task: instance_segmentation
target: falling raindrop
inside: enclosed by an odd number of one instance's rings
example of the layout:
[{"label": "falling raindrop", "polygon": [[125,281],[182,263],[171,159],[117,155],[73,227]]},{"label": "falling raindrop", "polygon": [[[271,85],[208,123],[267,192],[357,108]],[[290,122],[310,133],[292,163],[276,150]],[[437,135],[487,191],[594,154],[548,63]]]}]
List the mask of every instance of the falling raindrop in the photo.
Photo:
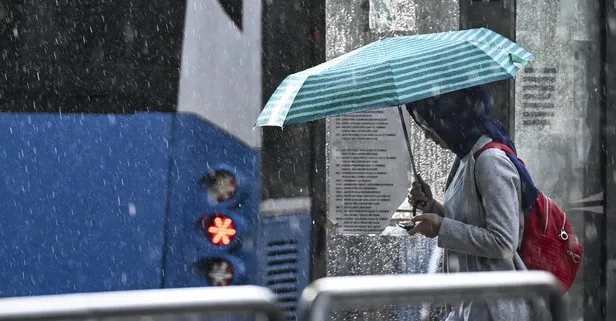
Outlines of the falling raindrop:
[{"label": "falling raindrop", "polygon": [[129,214],[132,218],[133,217],[137,215],[137,212],[136,205],[132,202],[128,204],[128,208]]}]

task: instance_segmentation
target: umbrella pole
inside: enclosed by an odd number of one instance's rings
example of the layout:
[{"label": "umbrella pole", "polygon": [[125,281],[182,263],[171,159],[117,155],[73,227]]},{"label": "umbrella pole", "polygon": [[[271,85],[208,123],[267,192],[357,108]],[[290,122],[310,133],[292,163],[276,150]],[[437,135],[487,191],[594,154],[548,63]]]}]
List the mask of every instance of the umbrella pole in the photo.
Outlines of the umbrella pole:
[{"label": "umbrella pole", "polygon": [[[403,111],[401,107],[402,106],[398,106],[398,109],[402,125],[403,132],[405,137],[407,148],[409,155],[410,158],[413,175],[417,180],[418,175],[413,155],[412,151],[412,147],[410,143],[410,140],[405,121]],[[416,205],[412,204],[412,213],[414,217],[416,214]]]},{"label": "umbrella pole", "polygon": [[409,135],[407,130],[406,123],[404,119],[404,115],[401,106],[398,106],[398,109],[402,125],[402,127],[406,142],[408,152],[410,157],[413,175],[416,177],[417,175],[417,171],[412,151],[412,147],[411,147]]}]

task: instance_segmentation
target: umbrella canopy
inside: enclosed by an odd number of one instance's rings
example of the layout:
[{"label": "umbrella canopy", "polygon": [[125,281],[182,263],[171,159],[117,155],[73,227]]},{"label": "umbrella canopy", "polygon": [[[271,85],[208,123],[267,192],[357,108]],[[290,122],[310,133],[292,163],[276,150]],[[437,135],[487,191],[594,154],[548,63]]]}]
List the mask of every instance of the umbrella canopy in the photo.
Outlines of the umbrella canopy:
[{"label": "umbrella canopy", "polygon": [[288,76],[274,92],[256,122],[256,126],[280,126],[305,122],[332,116],[376,108],[396,106],[457,90],[514,77],[522,66],[534,59],[533,55],[512,41],[486,28],[441,33],[389,38],[377,41],[314,67]]}]

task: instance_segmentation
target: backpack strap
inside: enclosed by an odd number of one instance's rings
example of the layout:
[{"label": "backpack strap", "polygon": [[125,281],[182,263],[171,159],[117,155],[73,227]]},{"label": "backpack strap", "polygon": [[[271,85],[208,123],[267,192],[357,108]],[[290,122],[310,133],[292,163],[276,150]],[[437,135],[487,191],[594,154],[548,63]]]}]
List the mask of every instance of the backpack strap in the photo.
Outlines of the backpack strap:
[{"label": "backpack strap", "polygon": [[511,155],[516,155],[507,145],[497,142],[492,142],[488,143],[481,147],[478,151],[474,153],[474,158],[477,159],[481,153],[488,149],[495,148],[500,149],[507,153]]},{"label": "backpack strap", "polygon": [[474,154],[474,159],[476,160],[482,152],[483,152],[488,149],[495,148],[502,150],[506,153],[517,158],[525,167],[525,163],[522,160],[518,158],[516,154],[511,148],[504,144],[498,142],[494,142],[494,141],[487,144],[482,147],[476,152]]}]

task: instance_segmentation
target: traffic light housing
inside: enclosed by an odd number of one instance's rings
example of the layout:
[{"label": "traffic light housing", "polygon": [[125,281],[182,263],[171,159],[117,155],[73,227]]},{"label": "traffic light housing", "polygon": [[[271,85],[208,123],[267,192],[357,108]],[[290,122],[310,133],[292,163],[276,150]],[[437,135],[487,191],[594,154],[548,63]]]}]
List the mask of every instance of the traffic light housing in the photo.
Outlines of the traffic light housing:
[{"label": "traffic light housing", "polygon": [[170,198],[165,229],[164,267],[161,272],[164,287],[192,287],[253,284],[257,283],[257,259],[256,246],[259,207],[261,200],[260,183],[260,149],[251,147],[217,127],[193,114],[176,114],[173,131],[172,156],[169,180],[171,187]]},{"label": "traffic light housing", "polygon": [[245,276],[246,266],[242,259],[242,246],[246,238],[251,222],[254,229],[256,225],[243,203],[248,195],[246,188],[250,185],[240,169],[226,165],[219,165],[208,169],[200,181],[203,192],[207,194],[208,209],[197,221],[197,230],[206,250],[203,256],[197,262],[196,266],[209,286],[223,286],[243,284],[246,280]]}]

